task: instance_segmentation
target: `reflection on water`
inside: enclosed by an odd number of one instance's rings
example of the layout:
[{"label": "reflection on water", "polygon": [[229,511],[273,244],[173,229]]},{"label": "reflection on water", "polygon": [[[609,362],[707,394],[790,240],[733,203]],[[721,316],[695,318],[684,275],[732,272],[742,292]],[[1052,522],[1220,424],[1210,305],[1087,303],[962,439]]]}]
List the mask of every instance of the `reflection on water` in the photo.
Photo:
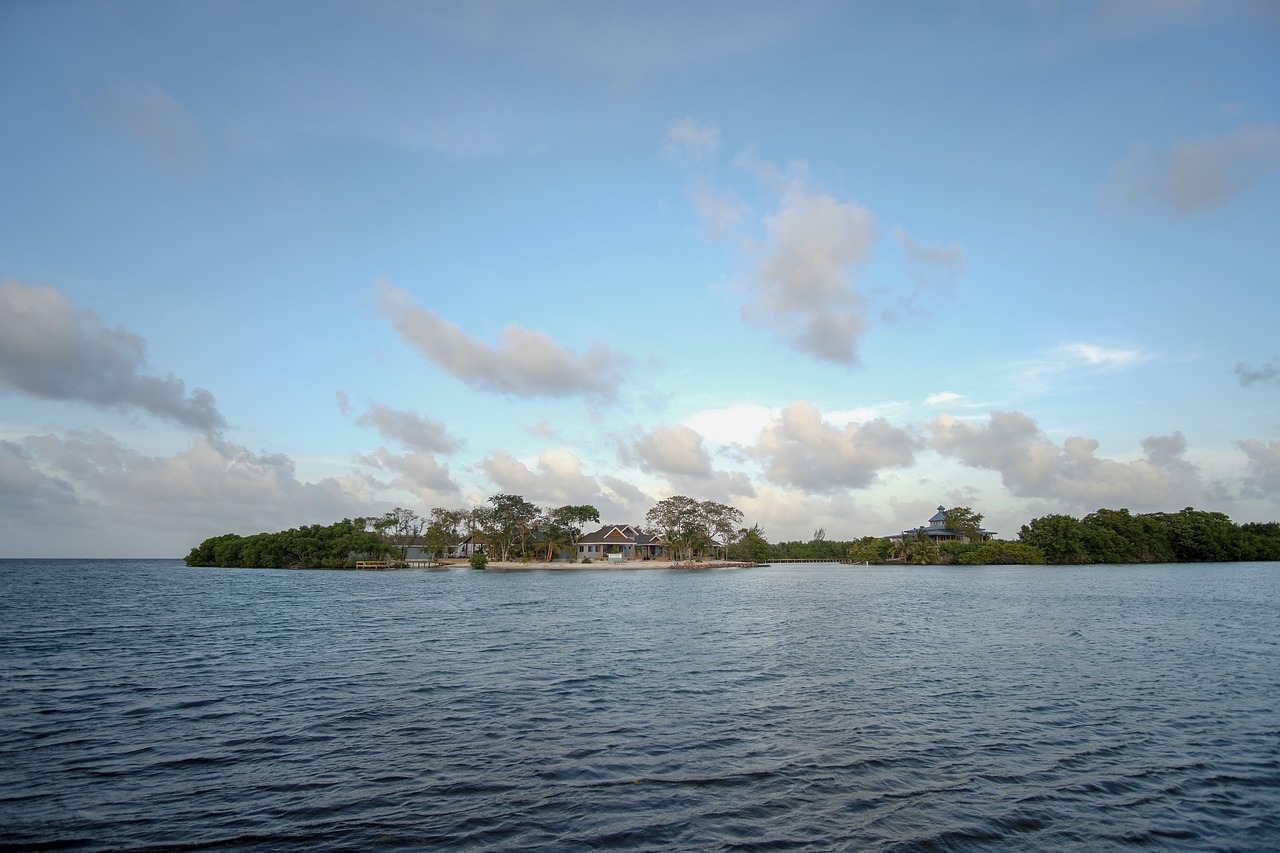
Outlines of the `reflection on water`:
[{"label": "reflection on water", "polygon": [[403,849],[1098,850],[1132,845],[1165,850],[1280,850],[1280,574],[1272,564],[1132,567],[865,568],[803,565],[717,572],[308,572],[189,569],[168,561],[0,561],[0,849]]}]

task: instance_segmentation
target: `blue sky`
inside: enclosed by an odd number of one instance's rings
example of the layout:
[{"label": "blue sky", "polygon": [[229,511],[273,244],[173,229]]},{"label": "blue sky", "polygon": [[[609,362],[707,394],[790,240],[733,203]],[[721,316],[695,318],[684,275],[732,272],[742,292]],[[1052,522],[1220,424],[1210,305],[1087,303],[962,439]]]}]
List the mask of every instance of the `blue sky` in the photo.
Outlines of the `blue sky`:
[{"label": "blue sky", "polygon": [[472,507],[503,491],[548,507],[591,502],[611,522],[636,522],[672,493],[732,503],[773,540],[882,535],[924,522],[938,504],[971,506],[1003,537],[1044,513],[1215,509],[1240,522],[1280,519],[1280,288],[1280,12],[1262,0],[796,3],[38,2],[0,4],[0,556],[179,556],[209,535],[269,531],[410,507]]}]

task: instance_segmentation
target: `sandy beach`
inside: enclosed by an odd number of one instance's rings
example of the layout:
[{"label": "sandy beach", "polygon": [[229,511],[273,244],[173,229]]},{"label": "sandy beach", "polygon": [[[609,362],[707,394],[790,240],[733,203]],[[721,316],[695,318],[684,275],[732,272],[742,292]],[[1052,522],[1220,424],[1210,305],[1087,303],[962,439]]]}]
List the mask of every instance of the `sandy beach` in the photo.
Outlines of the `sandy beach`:
[{"label": "sandy beach", "polygon": [[[710,561],[696,562],[681,562],[658,560],[636,560],[616,562],[602,560],[588,563],[560,561],[550,562],[505,562],[495,561],[487,564],[486,571],[616,571],[655,569],[700,570],[752,567],[756,564],[741,562]],[[467,567],[465,562],[453,562],[454,567]]]}]

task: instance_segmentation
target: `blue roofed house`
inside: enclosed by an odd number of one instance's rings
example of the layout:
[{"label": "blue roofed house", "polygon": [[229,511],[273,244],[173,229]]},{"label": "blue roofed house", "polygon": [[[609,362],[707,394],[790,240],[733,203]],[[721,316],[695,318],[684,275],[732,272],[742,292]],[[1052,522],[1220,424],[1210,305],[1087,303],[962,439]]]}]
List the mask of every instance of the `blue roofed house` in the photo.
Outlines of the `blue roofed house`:
[{"label": "blue roofed house", "polygon": [[[900,541],[907,537],[926,536],[935,544],[945,541],[958,541],[966,544],[971,540],[965,534],[946,528],[945,507],[939,505],[936,512],[928,521],[927,525],[905,530],[898,534],[893,534],[885,538]],[[980,529],[981,541],[987,541],[997,536],[996,532]]]}]

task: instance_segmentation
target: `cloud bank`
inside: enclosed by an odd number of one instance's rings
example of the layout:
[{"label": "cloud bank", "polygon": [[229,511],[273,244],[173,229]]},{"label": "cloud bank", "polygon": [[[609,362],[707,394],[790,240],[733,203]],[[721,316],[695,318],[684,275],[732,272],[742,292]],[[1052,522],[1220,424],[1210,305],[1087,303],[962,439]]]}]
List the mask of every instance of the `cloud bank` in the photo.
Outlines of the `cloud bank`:
[{"label": "cloud bank", "polygon": [[952,457],[969,466],[998,472],[1005,487],[1015,496],[1059,500],[1090,512],[1100,506],[1162,506],[1171,502],[1186,506],[1194,503],[1205,494],[1196,467],[1184,458],[1187,444],[1181,433],[1146,438],[1143,442],[1144,458],[1126,463],[1095,457],[1099,441],[1078,436],[1066,438],[1061,447],[1053,442],[1030,417],[1020,412],[992,412],[986,423],[962,421],[948,415],[939,416],[929,426],[932,447],[943,456]]},{"label": "cloud bank", "polygon": [[795,402],[786,407],[778,418],[764,428],[759,441],[748,453],[761,462],[765,478],[776,485],[793,487],[819,494],[867,487],[876,482],[883,468],[910,468],[915,462],[914,452],[920,445],[919,441],[905,430],[893,426],[882,417],[861,424],[850,423],[840,427],[825,419],[816,407],[806,402]]},{"label": "cloud bank", "polygon": [[0,283],[0,384],[39,398],[82,402],[109,409],[137,409],[191,428],[208,431],[221,429],[227,425],[210,391],[198,388],[187,394],[183,381],[171,375],[162,377],[148,373],[144,339],[120,327],[108,328],[94,312],[76,309],[58,289],[46,286],[26,286],[10,280]]}]

